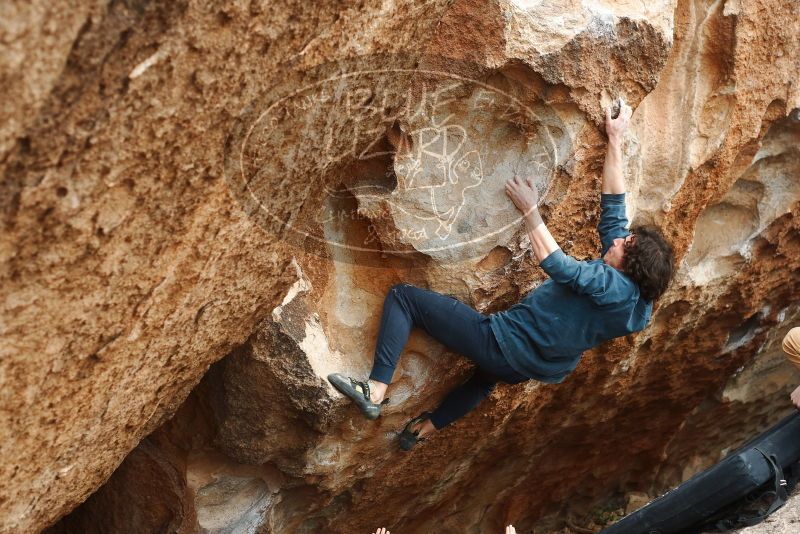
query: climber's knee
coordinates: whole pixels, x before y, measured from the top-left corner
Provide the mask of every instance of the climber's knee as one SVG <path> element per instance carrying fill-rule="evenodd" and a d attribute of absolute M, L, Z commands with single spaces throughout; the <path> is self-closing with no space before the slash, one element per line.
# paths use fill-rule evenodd
<path fill-rule="evenodd" d="M 412 287 L 414 287 L 407 283 L 396 283 L 398 284 L 394 284 L 391 288 L 392 291 L 404 291 Z"/>
<path fill-rule="evenodd" d="M 388 294 L 391 296 L 400 297 L 405 296 L 408 290 L 413 287 L 409 284 L 405 283 L 399 283 L 392 286 Z"/>

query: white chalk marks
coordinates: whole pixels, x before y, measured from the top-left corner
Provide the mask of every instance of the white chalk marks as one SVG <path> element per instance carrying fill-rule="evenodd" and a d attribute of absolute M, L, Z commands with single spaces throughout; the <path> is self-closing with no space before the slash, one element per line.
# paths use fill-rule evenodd
<path fill-rule="evenodd" d="M 504 77 L 499 84 L 454 74 L 472 70 L 451 62 L 453 72 L 421 68 L 408 59 L 395 56 L 368 56 L 322 66 L 291 76 L 268 90 L 243 112 L 227 141 L 225 170 L 234 197 L 261 226 L 310 251 L 327 255 L 338 249 L 386 254 L 422 253 L 453 261 L 478 254 L 494 246 L 519 223 L 519 214 L 503 193 L 503 182 L 517 172 L 532 176 L 544 197 L 557 167 L 562 164 L 571 144 L 556 113 Z"/>

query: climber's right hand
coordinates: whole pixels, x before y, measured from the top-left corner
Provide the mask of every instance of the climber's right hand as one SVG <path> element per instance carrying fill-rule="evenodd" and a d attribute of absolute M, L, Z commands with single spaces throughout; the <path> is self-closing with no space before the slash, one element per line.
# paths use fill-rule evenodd
<path fill-rule="evenodd" d="M 612 111 L 613 105 L 606 108 L 605 125 L 606 132 L 610 141 L 619 141 L 627 129 L 632 113 L 632 109 L 625 102 L 621 102 L 619 114 L 616 118 L 612 118 Z"/>
<path fill-rule="evenodd" d="M 799 409 L 800 409 L 800 386 L 798 386 L 791 394 L 790 398 L 794 405 Z"/>

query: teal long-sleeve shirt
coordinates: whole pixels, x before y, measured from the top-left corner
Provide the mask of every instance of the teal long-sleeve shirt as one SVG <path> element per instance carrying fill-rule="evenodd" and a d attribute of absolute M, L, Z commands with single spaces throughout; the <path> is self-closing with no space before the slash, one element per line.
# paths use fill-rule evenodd
<path fill-rule="evenodd" d="M 638 286 L 622 272 L 608 265 L 601 259 L 579 262 L 558 248 L 539 263 L 550 278 L 525 296 L 521 302 L 506 310 L 490 316 L 490 325 L 500 347 L 510 366 L 524 375 L 543 382 L 560 383 L 576 367 L 583 352 L 608 340 L 642 330 L 648 322 L 652 312 L 652 302 L 641 297 Z M 601 214 L 598 230 L 602 246 L 601 258 L 616 238 L 628 236 L 624 194 L 601 194 Z"/>

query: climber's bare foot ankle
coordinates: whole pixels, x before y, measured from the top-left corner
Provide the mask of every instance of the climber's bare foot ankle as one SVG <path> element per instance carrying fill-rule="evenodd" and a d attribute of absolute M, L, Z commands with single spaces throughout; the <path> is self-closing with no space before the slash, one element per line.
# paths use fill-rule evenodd
<path fill-rule="evenodd" d="M 369 379 L 370 398 L 371 402 L 376 404 L 380 404 L 384 399 L 386 392 L 388 388 L 388 384 Z"/>
<path fill-rule="evenodd" d="M 436 429 L 429 418 L 422 422 L 412 426 L 410 431 L 414 432 L 418 431 L 418 437 L 423 438 L 427 437 L 436 432 Z"/>

